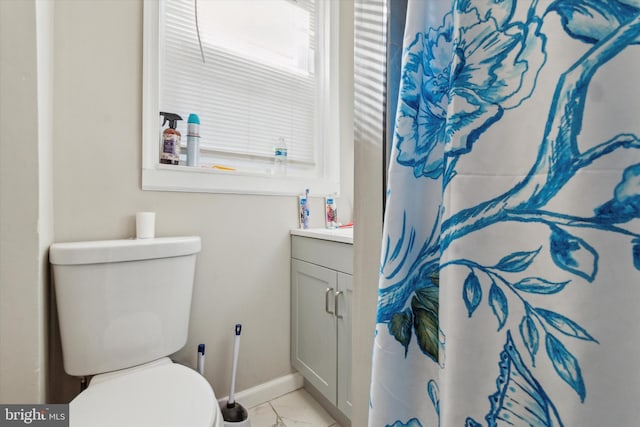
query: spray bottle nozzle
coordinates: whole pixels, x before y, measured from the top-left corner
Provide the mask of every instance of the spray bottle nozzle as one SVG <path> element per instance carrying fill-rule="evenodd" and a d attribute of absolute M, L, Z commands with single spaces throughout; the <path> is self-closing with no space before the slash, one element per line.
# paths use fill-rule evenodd
<path fill-rule="evenodd" d="M 177 125 L 177 121 L 179 120 L 183 120 L 179 115 L 174 113 L 160 112 L 160 115 L 164 117 L 163 126 L 167 123 L 167 120 L 169 122 L 169 126 L 171 129 L 175 129 Z"/>

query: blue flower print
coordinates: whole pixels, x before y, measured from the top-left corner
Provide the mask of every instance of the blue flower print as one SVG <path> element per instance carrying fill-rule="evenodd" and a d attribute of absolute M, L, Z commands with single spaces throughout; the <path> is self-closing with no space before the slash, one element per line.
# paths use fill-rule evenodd
<path fill-rule="evenodd" d="M 405 52 L 405 66 L 403 70 L 401 91 L 395 133 L 395 137 L 398 150 L 398 162 L 403 165 L 413 167 L 415 177 L 439 178 L 443 168 L 443 143 L 446 138 L 445 131 L 448 103 L 449 83 L 452 48 L 452 30 L 451 15 L 447 14 L 442 27 L 437 30 L 429 29 L 428 34 L 418 33 Z"/>
<path fill-rule="evenodd" d="M 484 8 L 481 14 L 476 7 L 464 6 L 462 1 L 458 6 L 468 8 L 457 12 L 458 20 L 454 26 L 451 13 L 447 14 L 440 28 L 418 34 L 405 53 L 405 62 L 395 137 L 398 150 L 398 163 L 414 168 L 414 175 L 437 178 L 443 174 L 445 156 L 455 157 L 470 151 L 472 145 L 484 131 L 502 116 L 505 110 L 517 107 L 532 94 L 538 74 L 546 59 L 544 51 L 545 38 L 539 31 L 542 21 L 532 16 L 528 22 L 506 22 L 511 16 L 511 10 L 500 9 L 495 17 L 491 8 Z"/>
<path fill-rule="evenodd" d="M 387 206 L 376 323 L 385 347 L 389 338 L 397 341 L 395 354 L 406 362 L 393 365 L 378 361 L 375 370 L 390 369 L 376 389 L 376 398 L 407 396 L 421 406 L 383 414 L 377 425 L 389 427 L 440 426 L 441 402 L 437 381 L 442 380 L 443 398 L 457 393 L 462 371 L 449 376 L 452 364 L 445 365 L 445 350 L 451 354 L 467 335 L 455 335 L 467 317 L 491 334 L 507 337 L 498 362 L 499 373 L 494 385 L 470 384 L 466 395 L 449 403 L 456 413 L 443 410 L 443 425 L 456 418 L 460 427 L 508 426 L 563 427 L 561 415 L 566 409 L 572 415 L 578 405 L 607 410 L 593 386 L 594 359 L 587 356 L 588 346 L 601 345 L 584 314 L 575 311 L 571 299 L 579 295 L 596 302 L 597 292 L 611 293 L 600 272 L 627 279 L 627 265 L 640 271 L 640 135 L 614 128 L 627 121 L 603 121 L 598 133 L 583 132 L 583 120 L 591 100 L 587 94 L 595 76 L 606 67 L 625 72 L 626 60 L 618 55 L 640 55 L 640 0 L 451 0 L 452 10 L 436 17 L 425 9 L 431 26 L 408 27 L 391 168 L 399 167 L 404 173 L 390 173 L 388 191 L 396 195 Z M 483 167 L 492 153 L 496 162 L 508 162 L 497 144 L 493 151 L 475 142 L 483 139 L 490 144 L 499 133 L 510 144 L 508 128 L 486 132 L 497 120 L 512 126 L 531 115 L 531 109 L 548 117 L 538 124 L 541 132 L 517 138 L 517 142 L 538 150 L 527 173 L 501 174 L 487 165 L 487 176 L 474 181 L 473 197 L 463 181 L 451 189 L 446 186 L 478 158 Z M 547 36 L 554 43 L 569 43 L 557 63 L 546 64 Z M 616 152 L 607 165 L 619 175 L 589 173 L 601 170 L 590 166 Z M 482 420 L 477 398 L 486 396 L 482 390 L 491 392 L 488 412 Z M 510 249 L 492 258 L 482 250 L 487 247 L 503 248 L 503 235 Z M 508 223 L 508 230 L 522 229 L 523 235 L 507 236 L 493 226 Z M 604 256 L 610 242 L 605 235 L 616 236 L 615 257 Z M 421 378 L 428 373 L 427 397 L 421 384 L 412 383 L 418 370 Z M 587 202 L 590 210 L 577 216 L 561 208 L 575 209 Z M 602 131 L 613 134 L 603 141 L 592 140 Z M 545 64 L 545 85 L 536 85 Z M 583 171 L 577 186 L 567 185 Z M 536 105 L 525 105 L 536 91 Z M 629 246 L 627 254 L 620 251 L 624 239 Z M 583 183 L 595 182 L 594 192 Z M 402 214 L 402 226 L 393 222 Z M 484 343 L 492 349 L 493 338 Z"/>
<path fill-rule="evenodd" d="M 456 97 L 456 103 L 450 105 L 447 126 L 446 150 L 449 155 L 468 152 L 481 133 L 502 116 L 504 110 L 517 107 L 532 94 L 538 73 L 545 61 L 544 46 L 544 38 L 539 34 L 540 20 L 534 19 L 528 23 L 513 23 L 500 30 L 495 19 L 480 20 L 476 8 L 461 15 L 459 39 L 456 45 L 452 65 L 451 90 L 450 99 Z"/>

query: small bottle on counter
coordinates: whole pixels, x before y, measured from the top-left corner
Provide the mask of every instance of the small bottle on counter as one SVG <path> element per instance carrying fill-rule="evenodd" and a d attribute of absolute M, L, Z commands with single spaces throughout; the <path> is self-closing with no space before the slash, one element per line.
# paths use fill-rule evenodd
<path fill-rule="evenodd" d="M 337 209 L 335 199 L 332 197 L 327 196 L 325 199 L 325 220 L 326 228 L 331 229 L 338 228 Z"/>
<path fill-rule="evenodd" d="M 305 229 L 309 229 L 309 219 L 310 215 L 309 202 L 309 191 L 307 188 L 304 195 L 299 196 L 299 206 L 298 210 L 299 224 L 299 228 Z"/>
<path fill-rule="evenodd" d="M 178 165 L 180 158 L 180 145 L 181 133 L 176 129 L 177 125 L 177 121 L 182 119 L 179 115 L 172 113 L 160 112 L 160 115 L 164 117 L 163 126 L 169 121 L 169 127 L 162 132 L 162 137 L 160 159 L 160 163 L 165 164 Z"/>
<path fill-rule="evenodd" d="M 274 148 L 274 157 L 273 174 L 283 176 L 287 174 L 288 151 L 285 138 L 283 137 L 279 137 L 276 145 Z"/>
<path fill-rule="evenodd" d="M 187 166 L 198 166 L 199 160 L 199 149 L 200 135 L 199 131 L 200 121 L 198 115 L 191 113 L 188 118 L 187 148 L 187 153 L 186 158 Z"/>

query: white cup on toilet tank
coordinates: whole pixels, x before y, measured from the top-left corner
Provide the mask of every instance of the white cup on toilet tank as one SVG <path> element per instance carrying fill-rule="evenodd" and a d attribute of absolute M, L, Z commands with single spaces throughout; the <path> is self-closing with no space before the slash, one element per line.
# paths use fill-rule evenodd
<path fill-rule="evenodd" d="M 136 238 L 140 239 L 155 238 L 155 212 L 136 212 Z"/>

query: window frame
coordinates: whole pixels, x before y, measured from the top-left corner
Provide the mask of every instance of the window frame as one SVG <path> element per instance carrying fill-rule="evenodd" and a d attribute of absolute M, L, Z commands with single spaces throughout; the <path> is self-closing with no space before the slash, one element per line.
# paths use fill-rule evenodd
<path fill-rule="evenodd" d="M 142 190 L 163 191 L 280 195 L 297 195 L 309 187 L 317 194 L 328 194 L 339 195 L 340 185 L 340 142 L 338 78 L 340 69 L 339 56 L 339 5 L 332 1 L 318 0 L 318 39 L 320 52 L 327 52 L 324 56 L 328 61 L 318 61 L 322 69 L 319 81 L 319 107 L 315 146 L 318 161 L 315 169 L 306 176 L 282 176 L 238 170 L 232 171 L 159 164 L 161 130 L 159 126 L 159 66 L 162 53 L 159 48 L 161 11 L 165 0 L 145 0 L 143 18 L 143 71 L 142 118 Z"/>

